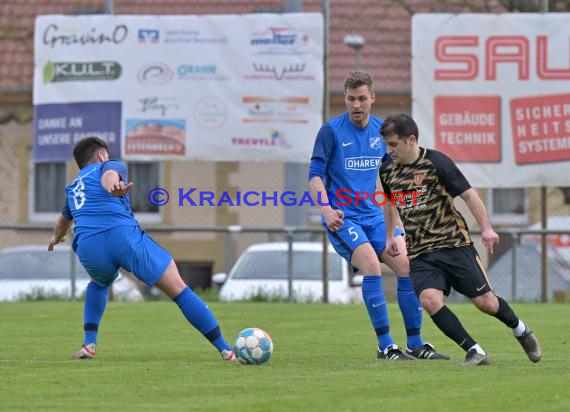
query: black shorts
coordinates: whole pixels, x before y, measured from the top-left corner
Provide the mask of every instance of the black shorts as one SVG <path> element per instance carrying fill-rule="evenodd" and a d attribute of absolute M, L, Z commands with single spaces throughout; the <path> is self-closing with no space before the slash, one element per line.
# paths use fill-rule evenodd
<path fill-rule="evenodd" d="M 415 292 L 419 297 L 423 290 L 431 288 L 442 290 L 447 297 L 452 287 L 458 292 L 470 298 L 482 295 L 492 290 L 480 259 L 473 245 L 461 246 L 463 247 L 447 248 L 422 254 L 411 261 L 410 266 L 410 274 L 414 287 Z"/>

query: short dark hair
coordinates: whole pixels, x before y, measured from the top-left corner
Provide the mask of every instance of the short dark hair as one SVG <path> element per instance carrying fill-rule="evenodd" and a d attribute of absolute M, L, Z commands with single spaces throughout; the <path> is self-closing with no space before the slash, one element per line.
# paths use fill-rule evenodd
<path fill-rule="evenodd" d="M 362 71 L 353 71 L 345 78 L 344 83 L 344 93 L 348 89 L 355 89 L 365 85 L 367 86 L 370 93 L 374 93 L 374 81 L 372 76 L 368 72 Z"/>
<path fill-rule="evenodd" d="M 109 153 L 109 149 L 107 143 L 101 139 L 93 136 L 94 137 L 87 137 L 77 142 L 73 150 L 73 155 L 76 162 L 79 168 L 82 169 L 89 164 L 89 163 L 93 158 L 96 152 L 101 149 L 105 149 Z"/>
<path fill-rule="evenodd" d="M 380 134 L 384 137 L 395 134 L 401 139 L 407 139 L 410 135 L 414 135 L 417 142 L 419 139 L 419 134 L 418 127 L 416 123 L 413 118 L 405 114 L 393 114 L 395 115 L 390 115 L 384 119 L 384 121 L 380 129 Z"/>

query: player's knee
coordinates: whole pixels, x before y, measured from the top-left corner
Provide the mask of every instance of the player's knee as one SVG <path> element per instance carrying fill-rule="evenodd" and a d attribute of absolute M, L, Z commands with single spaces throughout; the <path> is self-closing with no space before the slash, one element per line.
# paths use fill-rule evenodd
<path fill-rule="evenodd" d="M 362 265 L 355 266 L 358 267 L 360 273 L 363 274 L 377 275 L 381 274 L 381 268 L 379 262 L 375 262 L 371 260 L 365 260 Z"/>
<path fill-rule="evenodd" d="M 498 312 L 499 304 L 498 300 L 492 292 L 488 292 L 483 295 L 473 298 L 472 300 L 476 307 L 483 312 L 492 315 Z"/>
<path fill-rule="evenodd" d="M 376 256 L 363 256 L 361 255 L 356 258 L 353 257 L 351 264 L 358 269 L 359 274 L 366 275 L 376 275 L 381 273 L 381 269 L 380 264 Z"/>
<path fill-rule="evenodd" d="M 419 299 L 422 306 L 430 315 L 437 313 L 444 305 L 443 298 L 439 292 L 428 290 L 424 290 L 420 295 Z"/>

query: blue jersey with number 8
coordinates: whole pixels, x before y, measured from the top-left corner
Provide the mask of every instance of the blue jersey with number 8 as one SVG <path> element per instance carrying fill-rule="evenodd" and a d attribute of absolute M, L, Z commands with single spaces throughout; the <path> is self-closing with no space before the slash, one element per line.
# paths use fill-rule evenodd
<path fill-rule="evenodd" d="M 113 170 L 117 172 L 125 184 L 127 183 L 127 170 L 124 163 L 116 160 L 112 160 L 101 163 L 96 163 L 89 165 L 82 169 L 70 185 L 66 186 L 66 202 L 61 212 L 66 219 L 75 221 L 73 248 L 75 251 L 78 240 L 120 226 L 139 226 L 131 210 L 129 196 L 119 197 L 114 196 L 105 190 L 101 184 L 101 177 L 108 170 Z"/>

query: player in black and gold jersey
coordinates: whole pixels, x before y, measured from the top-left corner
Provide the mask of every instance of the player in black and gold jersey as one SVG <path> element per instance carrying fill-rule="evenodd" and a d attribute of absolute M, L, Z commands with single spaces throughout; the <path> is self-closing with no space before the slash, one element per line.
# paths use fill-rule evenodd
<path fill-rule="evenodd" d="M 483 365 L 491 363 L 487 354 L 467 332 L 457 317 L 444 303 L 444 295 L 449 295 L 451 288 L 470 298 L 478 309 L 497 318 L 511 329 L 531 361 L 538 362 L 541 356 L 540 345 L 533 333 L 516 315 L 507 302 L 493 293 L 480 259 L 474 247 L 464 218 L 454 205 L 454 198 L 460 196 L 465 202 L 481 228 L 483 242 L 491 253 L 499 238 L 491 226 L 484 204 L 453 161 L 441 152 L 423 148 L 418 145 L 418 127 L 411 117 L 402 114 L 386 117 L 380 131 L 392 159 L 383 163 L 380 169 L 380 179 L 387 197 L 392 200 L 404 224 L 412 282 L 422 305 L 428 312 L 439 329 L 467 352 L 465 363 L 469 365 Z M 400 253 L 392 239 L 387 239 L 387 250 L 394 255 Z M 387 212 L 387 233 L 392 233 L 394 223 Z"/>

